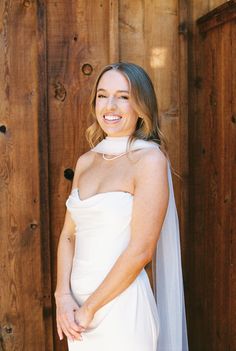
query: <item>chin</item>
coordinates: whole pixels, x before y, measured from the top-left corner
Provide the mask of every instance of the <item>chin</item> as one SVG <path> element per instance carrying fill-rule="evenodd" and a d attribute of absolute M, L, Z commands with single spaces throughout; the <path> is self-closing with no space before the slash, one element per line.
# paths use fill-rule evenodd
<path fill-rule="evenodd" d="M 103 131 L 108 135 L 106 136 L 113 137 L 117 137 L 130 135 L 131 133 L 123 131 L 119 132 L 111 132 Z"/>

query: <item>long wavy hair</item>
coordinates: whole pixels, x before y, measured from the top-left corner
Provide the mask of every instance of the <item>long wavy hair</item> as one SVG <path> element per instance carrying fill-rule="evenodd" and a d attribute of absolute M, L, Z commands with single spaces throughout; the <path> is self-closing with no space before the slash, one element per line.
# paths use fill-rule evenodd
<path fill-rule="evenodd" d="M 130 89 L 130 100 L 134 109 L 140 117 L 138 117 L 135 132 L 129 137 L 129 145 L 134 139 L 152 140 L 158 144 L 163 152 L 167 155 L 167 147 L 166 140 L 160 129 L 159 123 L 158 106 L 155 91 L 152 82 L 150 78 L 143 68 L 133 63 L 125 62 L 118 62 L 106 66 L 102 69 L 97 78 L 93 87 L 90 99 L 90 110 L 94 120 L 93 124 L 86 130 L 86 138 L 90 146 L 93 147 L 99 142 L 106 137 L 106 133 L 101 128 L 97 121 L 95 111 L 97 88 L 99 81 L 104 73 L 110 70 L 116 70 L 122 73 L 128 81 Z"/>

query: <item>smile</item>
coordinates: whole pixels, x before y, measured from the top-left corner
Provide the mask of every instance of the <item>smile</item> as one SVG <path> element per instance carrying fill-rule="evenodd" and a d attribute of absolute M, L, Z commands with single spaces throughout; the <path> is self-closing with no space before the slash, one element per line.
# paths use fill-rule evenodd
<path fill-rule="evenodd" d="M 116 115 L 104 115 L 103 118 L 107 121 L 116 121 L 121 119 L 123 117 Z"/>

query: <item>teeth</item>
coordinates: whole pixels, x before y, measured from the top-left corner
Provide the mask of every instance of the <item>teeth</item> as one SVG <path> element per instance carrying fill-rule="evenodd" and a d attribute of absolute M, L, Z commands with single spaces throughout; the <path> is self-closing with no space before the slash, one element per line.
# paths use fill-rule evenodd
<path fill-rule="evenodd" d="M 111 115 L 106 115 L 103 117 L 107 120 L 117 120 L 121 118 L 122 117 Z"/>

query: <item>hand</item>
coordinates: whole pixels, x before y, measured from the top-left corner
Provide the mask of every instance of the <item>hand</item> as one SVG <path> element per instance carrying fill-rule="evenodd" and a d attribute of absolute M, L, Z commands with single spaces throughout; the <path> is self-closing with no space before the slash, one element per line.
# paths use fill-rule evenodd
<path fill-rule="evenodd" d="M 81 332 L 85 330 L 75 322 L 75 313 L 79 311 L 80 308 L 70 293 L 67 294 L 55 294 L 56 304 L 57 308 L 56 311 L 57 329 L 60 340 L 64 339 L 63 338 L 63 333 L 66 335 L 69 340 L 74 341 L 75 339 L 79 340 L 83 339 L 81 337 Z"/>
<path fill-rule="evenodd" d="M 94 312 L 85 305 L 87 304 L 85 304 L 80 307 L 80 308 L 75 311 L 75 320 L 78 325 L 85 330 L 82 331 L 84 331 L 87 329 L 94 317 Z"/>

